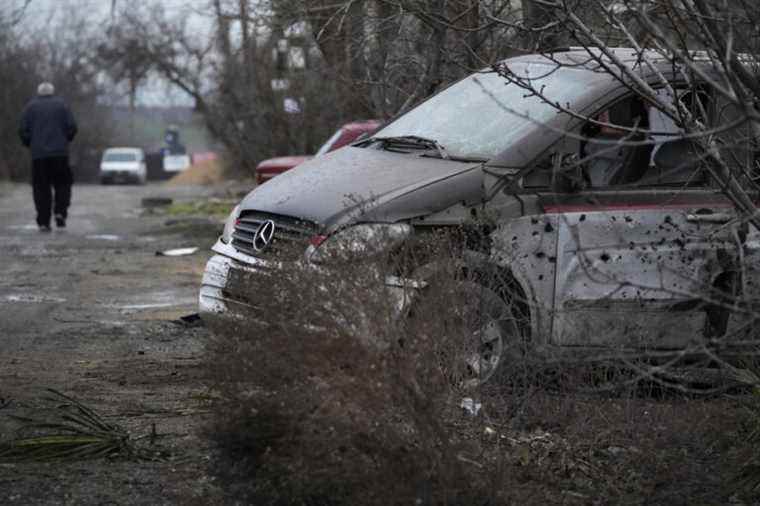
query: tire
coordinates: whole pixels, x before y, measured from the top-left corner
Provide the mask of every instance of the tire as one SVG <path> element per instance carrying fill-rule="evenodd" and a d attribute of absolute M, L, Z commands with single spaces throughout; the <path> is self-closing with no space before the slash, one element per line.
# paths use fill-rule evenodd
<path fill-rule="evenodd" d="M 412 331 L 425 333 L 424 326 L 440 329 L 429 333 L 438 334 L 437 354 L 442 372 L 454 387 L 470 389 L 479 387 L 487 383 L 496 384 L 505 380 L 525 358 L 527 340 L 524 333 L 525 326 L 520 324 L 517 317 L 518 312 L 509 301 L 491 288 L 475 280 L 449 280 L 430 282 L 409 314 L 414 325 L 423 325 Z M 433 302 L 440 297 L 441 302 L 447 306 L 442 312 L 440 303 Z"/>

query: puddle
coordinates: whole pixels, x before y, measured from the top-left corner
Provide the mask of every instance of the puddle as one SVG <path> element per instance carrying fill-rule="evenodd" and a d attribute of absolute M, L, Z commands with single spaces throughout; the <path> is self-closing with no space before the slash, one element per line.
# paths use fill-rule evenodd
<path fill-rule="evenodd" d="M 180 295 L 175 292 L 156 292 L 137 297 L 132 301 L 117 302 L 104 305 L 107 307 L 121 310 L 127 312 L 155 309 L 159 309 L 197 304 L 197 298 L 184 296 Z"/>
<path fill-rule="evenodd" d="M 108 234 L 98 234 L 96 235 L 90 235 L 86 236 L 86 239 L 98 240 L 113 241 L 117 241 L 122 239 L 122 237 L 118 235 Z"/>
<path fill-rule="evenodd" d="M 66 249 L 60 248 L 55 250 L 49 249 L 42 247 L 25 247 L 20 250 L 19 254 L 22 256 L 45 257 L 58 257 L 67 256 L 65 255 L 71 251 Z"/>
<path fill-rule="evenodd" d="M 109 307 L 116 307 L 120 309 L 131 310 L 139 310 L 146 309 L 163 308 L 172 307 L 178 305 L 183 305 L 183 303 L 154 303 L 138 304 L 116 305 Z"/>
<path fill-rule="evenodd" d="M 66 302 L 66 299 L 52 296 L 45 296 L 29 294 L 13 294 L 0 297 L 0 302 L 15 303 L 61 303 Z"/>

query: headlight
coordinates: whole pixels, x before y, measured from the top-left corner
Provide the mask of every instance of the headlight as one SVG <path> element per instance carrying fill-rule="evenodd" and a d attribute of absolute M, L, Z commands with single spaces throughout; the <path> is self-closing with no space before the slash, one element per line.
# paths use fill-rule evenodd
<path fill-rule="evenodd" d="M 224 243 L 229 244 L 232 239 L 232 235 L 235 229 L 236 224 L 239 214 L 239 205 L 237 205 L 232 211 L 226 220 L 223 231 L 221 239 Z"/>
<path fill-rule="evenodd" d="M 332 260 L 343 261 L 349 261 L 371 257 L 393 249 L 401 244 L 405 239 L 411 235 L 412 227 L 407 224 L 360 224 L 345 229 L 329 237 L 315 236 L 306 252 L 306 258 L 311 262 L 320 263 Z"/>

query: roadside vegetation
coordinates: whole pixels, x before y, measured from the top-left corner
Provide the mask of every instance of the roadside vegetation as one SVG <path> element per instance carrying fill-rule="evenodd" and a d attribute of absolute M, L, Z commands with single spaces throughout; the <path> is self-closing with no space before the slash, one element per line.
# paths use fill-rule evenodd
<path fill-rule="evenodd" d="M 17 415 L 8 415 L 16 422 L 15 437 L 0 441 L 0 462 L 5 463 L 89 460 L 107 457 L 112 458 L 118 457 L 135 459 L 156 458 L 158 453 L 150 454 L 136 442 L 123 427 L 108 421 L 95 411 L 74 399 L 53 389 L 48 389 L 42 400 L 45 406 L 23 416 Z"/>
<path fill-rule="evenodd" d="M 760 433 L 760 405 L 749 387 L 732 382 L 707 395 L 697 387 L 685 393 L 641 372 L 653 364 L 646 361 L 626 362 L 613 359 L 546 361 L 531 353 L 512 353 L 497 378 L 473 389 L 462 372 L 473 350 L 473 322 L 488 300 L 463 288 L 473 280 L 461 270 L 461 257 L 448 255 L 448 275 L 424 290 L 410 305 L 410 314 L 400 317 L 382 282 L 382 274 L 398 268 L 398 257 L 390 264 L 380 260 L 255 274 L 240 280 L 235 288 L 248 293 L 255 308 L 237 324 L 216 333 L 205 360 L 217 398 L 214 402 L 214 419 L 207 432 L 217 448 L 209 469 L 219 480 L 227 500 L 258 504 L 450 504 L 454 505 L 547 504 L 752 504 L 760 495 L 754 443 Z"/>

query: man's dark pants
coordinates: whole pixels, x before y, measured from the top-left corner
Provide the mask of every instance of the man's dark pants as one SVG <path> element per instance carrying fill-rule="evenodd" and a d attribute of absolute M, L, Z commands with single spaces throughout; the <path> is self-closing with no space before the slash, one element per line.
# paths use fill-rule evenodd
<path fill-rule="evenodd" d="M 71 197 L 71 188 L 73 180 L 67 156 L 41 158 L 33 160 L 32 175 L 33 196 L 37 213 L 37 225 L 42 226 L 49 226 L 51 219 L 51 210 L 54 201 L 54 213 L 66 219 Z M 52 191 L 54 189 L 54 198 Z"/>

